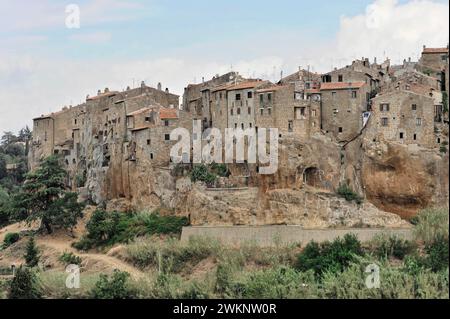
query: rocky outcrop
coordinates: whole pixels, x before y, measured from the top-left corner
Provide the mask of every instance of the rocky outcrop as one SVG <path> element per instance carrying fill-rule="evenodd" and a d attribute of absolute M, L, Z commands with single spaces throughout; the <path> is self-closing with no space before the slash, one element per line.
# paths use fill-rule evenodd
<path fill-rule="evenodd" d="M 448 206 L 449 197 L 448 168 L 449 159 L 448 155 L 442 155 L 433 150 L 426 149 L 411 145 L 407 146 L 399 144 L 380 142 L 376 142 L 365 140 L 363 146 L 361 179 L 367 199 L 379 208 L 383 210 L 395 213 L 404 218 L 409 218 L 415 215 L 419 209 L 431 206 Z"/>

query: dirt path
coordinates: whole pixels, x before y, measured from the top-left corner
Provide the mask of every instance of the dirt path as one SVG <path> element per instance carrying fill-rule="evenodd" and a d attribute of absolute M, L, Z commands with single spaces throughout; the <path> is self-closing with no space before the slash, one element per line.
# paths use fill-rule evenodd
<path fill-rule="evenodd" d="M 39 246 L 43 246 L 51 248 L 61 253 L 66 252 L 71 252 L 79 256 L 89 264 L 99 262 L 111 269 L 117 269 L 121 271 L 125 271 L 129 273 L 133 278 L 137 279 L 146 275 L 145 273 L 133 266 L 115 257 L 104 254 L 94 253 L 81 253 L 79 252 L 71 246 L 73 239 L 50 236 L 48 236 L 37 239 L 37 243 Z"/>

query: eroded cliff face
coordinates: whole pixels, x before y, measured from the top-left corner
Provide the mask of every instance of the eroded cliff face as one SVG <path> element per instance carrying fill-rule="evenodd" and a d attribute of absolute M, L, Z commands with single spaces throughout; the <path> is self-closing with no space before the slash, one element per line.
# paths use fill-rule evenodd
<path fill-rule="evenodd" d="M 367 199 L 379 208 L 383 210 L 397 214 L 404 218 L 413 217 L 420 209 L 431 206 L 448 206 L 449 196 L 448 169 L 449 159 L 448 154 L 442 155 L 435 151 L 417 147 L 383 142 L 376 142 L 365 140 L 363 144 L 361 179 Z"/>
<path fill-rule="evenodd" d="M 104 167 L 104 156 L 99 148 L 92 148 L 93 161 L 89 164 L 87 189 L 92 199 L 98 203 L 105 202 L 108 210 L 151 210 L 162 207 L 179 215 L 188 216 L 192 225 L 299 225 L 309 228 L 344 227 L 401 227 L 407 224 L 401 218 L 410 218 L 423 208 L 434 205 L 443 206 L 448 202 L 448 155 L 444 156 L 433 150 L 427 150 L 379 141 L 375 142 L 360 137 L 344 149 L 326 136 L 317 135 L 306 141 L 284 139 L 280 141 L 279 168 L 276 174 L 268 176 L 258 174 L 255 165 L 230 165 L 233 175 L 228 179 L 221 180 L 222 188 L 210 189 L 201 184 L 192 184 L 187 171 L 182 174 L 174 174 L 174 167 L 154 167 L 150 160 L 142 159 L 138 162 L 128 161 L 122 153 L 120 147 L 109 150 L 110 157 L 108 166 Z M 364 199 L 361 205 L 347 201 L 335 193 L 340 184 L 348 184 Z"/>

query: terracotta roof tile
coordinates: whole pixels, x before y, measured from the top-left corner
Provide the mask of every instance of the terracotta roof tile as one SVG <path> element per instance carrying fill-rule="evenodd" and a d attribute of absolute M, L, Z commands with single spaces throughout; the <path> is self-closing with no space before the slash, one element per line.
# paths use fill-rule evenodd
<path fill-rule="evenodd" d="M 321 90 L 336 90 L 345 89 L 360 88 L 367 84 L 364 82 L 329 82 L 327 83 L 322 83 L 320 89 Z"/>
<path fill-rule="evenodd" d="M 178 119 L 177 109 L 171 108 L 160 108 L 160 119 Z"/>
<path fill-rule="evenodd" d="M 127 118 L 128 117 L 139 115 L 143 113 L 151 111 L 151 108 L 147 107 L 143 108 L 142 108 L 133 112 L 127 114 Z"/>

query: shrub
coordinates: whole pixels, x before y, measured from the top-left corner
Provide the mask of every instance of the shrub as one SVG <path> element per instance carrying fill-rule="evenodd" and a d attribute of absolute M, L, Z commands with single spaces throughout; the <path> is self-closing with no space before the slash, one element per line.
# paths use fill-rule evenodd
<path fill-rule="evenodd" d="M 35 273 L 31 270 L 27 268 L 19 267 L 16 272 L 15 276 L 11 282 L 8 297 L 10 299 L 37 299 L 41 298 L 41 288 L 37 280 Z"/>
<path fill-rule="evenodd" d="M 17 233 L 7 233 L 5 236 L 3 244 L 3 248 L 6 248 L 10 246 L 18 241 L 19 241 L 20 237 L 21 236 Z"/>
<path fill-rule="evenodd" d="M 82 258 L 78 256 L 77 256 L 71 252 L 64 252 L 59 258 L 60 261 L 66 265 L 72 265 L 70 264 L 77 265 L 81 265 L 82 261 Z"/>
<path fill-rule="evenodd" d="M 38 249 L 37 248 L 35 244 L 34 237 L 30 237 L 26 247 L 26 252 L 24 256 L 25 261 L 27 266 L 30 267 L 36 267 L 38 264 L 40 258 Z"/>
<path fill-rule="evenodd" d="M 191 180 L 194 182 L 200 181 L 204 182 L 208 184 L 213 184 L 216 180 L 217 176 L 209 172 L 208 168 L 205 165 L 201 164 L 199 165 L 195 165 L 192 170 L 191 173 Z"/>
<path fill-rule="evenodd" d="M 449 217 L 448 210 L 443 208 L 433 208 L 429 209 L 425 209 L 419 212 L 419 213 L 416 217 L 416 225 L 414 231 L 416 239 L 422 241 L 426 244 L 432 243 L 439 238 L 443 237 L 448 239 L 449 231 Z"/>
<path fill-rule="evenodd" d="M 221 164 L 213 163 L 210 166 L 210 170 L 215 174 L 220 177 L 228 177 L 230 176 L 230 172 L 225 164 Z"/>
<path fill-rule="evenodd" d="M 428 268 L 435 272 L 448 269 L 449 265 L 449 244 L 448 237 L 440 236 L 434 240 L 434 242 L 427 244 L 425 248 L 427 255 L 425 259 L 425 263 Z"/>
<path fill-rule="evenodd" d="M 321 277 L 326 272 L 331 272 L 335 273 L 343 271 L 350 263 L 356 260 L 356 256 L 362 256 L 363 252 L 359 241 L 354 234 L 348 234 L 342 239 L 338 238 L 332 242 L 325 242 L 321 244 L 313 242 L 309 243 L 305 248 L 303 252 L 299 254 L 297 261 L 296 268 L 301 271 L 313 270 L 317 277 Z"/>
<path fill-rule="evenodd" d="M 389 259 L 393 257 L 402 260 L 406 257 L 405 256 L 412 253 L 416 247 L 415 243 L 396 237 L 398 236 L 392 236 L 388 237 L 384 236 L 378 236 L 373 243 L 374 247 L 373 248 L 375 255 L 379 258 Z"/>
<path fill-rule="evenodd" d="M 446 154 L 447 152 L 448 151 L 446 146 L 443 145 L 441 146 L 439 152 L 440 150 L 440 153 Z"/>
<path fill-rule="evenodd" d="M 136 297 L 136 292 L 130 288 L 127 284 L 130 276 L 127 272 L 123 272 L 115 270 L 113 274 L 109 276 L 102 274 L 89 295 L 94 299 L 132 299 Z"/>
<path fill-rule="evenodd" d="M 361 204 L 363 200 L 358 194 L 353 191 L 351 187 L 346 184 L 339 186 L 339 188 L 337 190 L 337 194 L 345 199 L 350 202 L 350 201 L 354 201 L 358 204 Z"/>
<path fill-rule="evenodd" d="M 136 237 L 147 235 L 162 234 L 180 234 L 182 227 L 188 225 L 188 220 L 186 217 L 168 216 L 161 216 L 158 214 L 137 214 L 113 212 L 111 213 L 101 210 L 97 210 L 93 214 L 86 226 L 87 234 L 78 242 L 73 245 L 76 249 L 87 250 L 96 247 L 113 245 L 117 243 L 126 243 L 132 240 Z"/>

